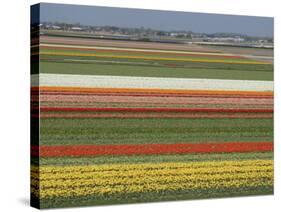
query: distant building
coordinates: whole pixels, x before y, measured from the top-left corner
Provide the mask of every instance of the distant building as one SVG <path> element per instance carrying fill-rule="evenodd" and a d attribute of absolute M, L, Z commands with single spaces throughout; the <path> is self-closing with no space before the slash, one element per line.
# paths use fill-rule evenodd
<path fill-rule="evenodd" d="M 212 38 L 207 38 L 208 41 L 217 42 L 244 42 L 245 40 L 244 38 L 238 37 L 216 37 Z"/>
<path fill-rule="evenodd" d="M 81 31 L 84 30 L 80 27 L 72 27 L 71 30 L 77 31 Z"/>
<path fill-rule="evenodd" d="M 60 26 L 52 25 L 51 28 L 54 29 L 58 30 L 62 28 Z"/>
<path fill-rule="evenodd" d="M 179 34 L 177 33 L 170 33 L 170 36 L 175 37 Z"/>

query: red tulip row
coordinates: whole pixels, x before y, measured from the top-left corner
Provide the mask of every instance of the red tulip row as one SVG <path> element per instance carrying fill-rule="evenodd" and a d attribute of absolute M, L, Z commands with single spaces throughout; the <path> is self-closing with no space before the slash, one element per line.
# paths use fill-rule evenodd
<path fill-rule="evenodd" d="M 231 142 L 229 143 L 212 143 L 198 144 L 194 143 L 190 144 L 179 143 L 175 144 L 140 144 L 132 145 L 134 144 L 124 145 L 79 145 L 57 146 L 40 146 L 38 152 L 38 146 L 31 146 L 31 152 L 34 157 L 35 156 L 48 157 L 75 156 L 87 156 L 110 155 L 137 155 L 168 154 L 176 154 L 199 153 L 223 153 L 246 152 L 260 152 L 273 151 L 273 142 Z"/>

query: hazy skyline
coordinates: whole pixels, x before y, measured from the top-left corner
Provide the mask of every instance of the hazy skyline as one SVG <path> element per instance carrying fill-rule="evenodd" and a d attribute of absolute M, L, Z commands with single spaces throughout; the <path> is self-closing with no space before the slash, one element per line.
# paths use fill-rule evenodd
<path fill-rule="evenodd" d="M 41 3 L 40 12 L 40 22 L 52 22 L 79 23 L 83 25 L 101 26 L 134 27 L 141 27 L 150 28 L 158 30 L 165 30 L 169 31 L 174 30 L 189 30 L 200 33 L 213 33 L 220 32 L 244 34 L 254 36 L 264 36 L 273 37 L 273 18 L 267 17 L 246 16 L 213 14 L 186 12 L 164 11 L 155 10 L 135 9 L 109 7 L 91 6 L 79 5 L 57 4 Z"/>

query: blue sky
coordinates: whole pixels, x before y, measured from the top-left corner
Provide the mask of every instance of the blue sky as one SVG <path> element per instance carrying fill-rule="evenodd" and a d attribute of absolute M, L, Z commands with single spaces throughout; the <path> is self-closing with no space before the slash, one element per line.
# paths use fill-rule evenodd
<path fill-rule="evenodd" d="M 164 11 L 120 8 L 104 7 L 59 4 L 54 4 L 42 3 L 40 9 L 40 16 L 41 22 L 47 21 L 73 23 L 78 23 L 86 25 L 101 26 L 106 25 L 122 27 L 142 27 L 163 30 L 190 30 L 194 32 L 198 32 L 213 33 L 220 32 L 237 33 L 255 36 L 266 36 L 273 37 L 273 18 L 267 17 L 242 16 L 199 13 Z"/>

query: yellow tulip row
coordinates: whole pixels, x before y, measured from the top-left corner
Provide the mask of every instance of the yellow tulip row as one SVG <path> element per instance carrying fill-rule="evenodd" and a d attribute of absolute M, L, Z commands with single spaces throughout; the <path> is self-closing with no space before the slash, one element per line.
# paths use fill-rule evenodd
<path fill-rule="evenodd" d="M 251 179 L 262 178 L 271 179 L 273 176 L 273 170 L 269 171 L 265 171 L 261 172 L 261 171 L 237 173 L 221 173 L 217 174 L 217 173 L 213 174 L 207 173 L 203 175 L 201 174 L 188 175 L 182 174 L 177 174 L 157 175 L 157 173 L 153 176 L 144 176 L 130 177 L 132 176 L 124 177 L 115 177 L 113 178 L 109 176 L 102 178 L 97 178 L 94 176 L 84 179 L 79 178 L 75 179 L 64 179 L 63 177 L 59 179 L 46 180 L 40 181 L 40 188 L 45 189 L 43 188 L 56 187 L 62 187 L 64 188 L 76 186 L 90 186 L 115 185 L 119 184 L 130 185 L 137 184 L 165 182 L 166 183 L 180 182 L 195 181 L 223 180 L 244 179 Z"/>
<path fill-rule="evenodd" d="M 104 184 L 106 185 L 100 186 L 87 186 L 71 187 L 63 188 L 59 187 L 44 189 L 40 190 L 40 192 L 36 189 L 32 188 L 32 192 L 36 195 L 40 196 L 40 198 L 67 197 L 81 196 L 92 195 L 108 195 L 120 193 L 148 192 L 159 192 L 167 190 L 171 191 L 172 190 L 197 189 L 208 189 L 231 188 L 237 188 L 245 186 L 249 187 L 264 186 L 270 186 L 273 184 L 273 180 L 260 180 L 259 178 L 247 179 L 242 179 L 238 178 L 238 179 L 199 181 L 176 182 L 170 183 L 163 182 L 157 183 L 135 184 L 129 185 L 123 184 L 119 184 L 115 186 Z"/>
<path fill-rule="evenodd" d="M 40 175 L 46 173 L 51 173 L 53 174 L 57 172 L 59 173 L 64 172 L 71 172 L 72 174 L 75 172 L 85 172 L 108 171 L 116 171 L 120 173 L 122 171 L 132 171 L 142 169 L 147 170 L 160 169 L 167 170 L 171 169 L 190 168 L 207 168 L 205 167 L 214 168 L 218 168 L 226 166 L 230 168 L 248 166 L 252 167 L 255 166 L 257 167 L 262 166 L 273 166 L 273 160 L 262 160 L 256 159 L 258 160 L 247 160 L 225 161 L 211 161 L 189 162 L 177 162 L 155 163 L 144 163 L 132 164 L 128 163 L 124 164 L 105 164 L 99 165 L 83 166 L 79 165 L 73 166 L 40 166 L 40 168 L 36 167 L 37 166 L 32 166 L 32 172 L 36 173 L 36 172 L 40 171 Z"/>
<path fill-rule="evenodd" d="M 53 167 L 40 167 L 40 183 L 38 183 L 38 178 L 35 171 L 32 182 L 32 193 L 42 198 L 59 197 L 65 197 L 91 195 L 101 195 L 121 193 L 144 192 L 157 192 L 167 190 L 192 189 L 202 189 L 227 188 L 249 186 L 269 186 L 273 184 L 273 160 L 254 160 L 252 161 L 235 161 L 213 162 L 166 163 L 154 164 L 117 164 L 93 166 Z M 120 167 L 119 171 L 115 168 Z M 215 162 L 218 166 L 214 166 Z M 68 172 L 72 170 L 74 173 Z"/>
<path fill-rule="evenodd" d="M 82 171 L 78 172 L 74 171 L 73 173 L 69 172 L 65 172 L 62 168 L 61 172 L 49 173 L 40 173 L 40 177 L 41 181 L 56 179 L 54 180 L 63 179 L 82 179 L 95 178 L 95 179 L 112 177 L 116 178 L 121 177 L 119 178 L 130 177 L 132 178 L 137 177 L 148 177 L 148 176 L 152 177 L 162 175 L 202 175 L 211 173 L 215 174 L 230 173 L 228 174 L 236 173 L 266 171 L 272 171 L 272 166 L 245 166 L 243 167 L 232 167 L 231 169 L 223 167 L 219 167 L 213 168 L 214 167 L 194 168 L 186 168 L 164 169 L 154 169 L 150 170 L 142 169 L 124 171 L 120 172 L 115 170 L 116 171 L 104 171 L 86 172 Z M 35 178 L 39 178 L 35 175 L 31 175 Z"/>

